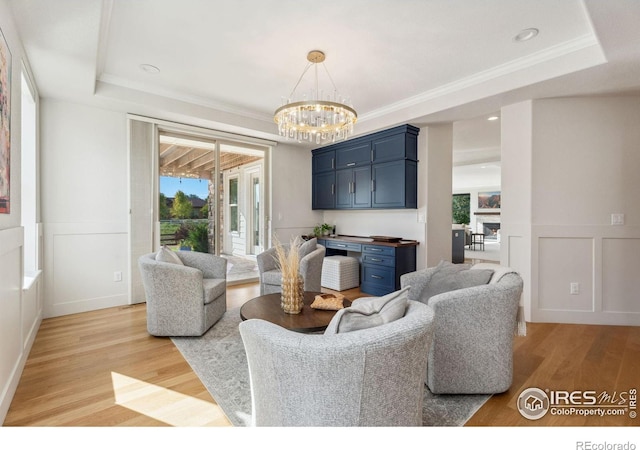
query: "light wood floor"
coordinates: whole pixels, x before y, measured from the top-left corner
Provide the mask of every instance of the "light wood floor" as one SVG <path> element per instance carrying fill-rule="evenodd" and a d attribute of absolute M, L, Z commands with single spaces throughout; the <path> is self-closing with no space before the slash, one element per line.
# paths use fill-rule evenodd
<path fill-rule="evenodd" d="M 4 426 L 229 426 L 229 422 L 169 338 L 151 337 L 146 330 L 145 304 L 114 308 L 44 320 L 39 331 L 5 421 Z M 509 392 L 493 396 L 468 422 L 467 426 L 623 426 L 640 424 L 640 419 L 617 417 L 546 416 L 537 421 L 530 421 L 522 417 L 516 409 L 516 400 L 521 391 L 528 387 L 557 390 L 604 390 L 611 394 L 640 388 L 640 327 L 623 327 L 555 324 L 528 324 L 528 335 L 515 340 L 514 382 Z M 228 287 L 228 309 L 241 306 L 243 302 L 258 295 L 258 285 L 254 283 Z M 342 292 L 349 300 L 361 296 L 359 288 Z"/>

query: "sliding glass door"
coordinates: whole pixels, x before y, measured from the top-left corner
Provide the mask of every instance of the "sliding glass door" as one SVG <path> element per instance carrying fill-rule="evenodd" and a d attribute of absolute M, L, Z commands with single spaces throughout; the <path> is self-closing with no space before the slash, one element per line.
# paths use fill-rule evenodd
<path fill-rule="evenodd" d="M 262 199 L 265 187 L 261 181 L 264 177 L 264 150 L 249 146 L 159 129 L 158 158 L 159 191 L 158 210 L 161 244 L 218 254 L 239 256 L 254 255 L 262 251 L 265 219 Z"/>

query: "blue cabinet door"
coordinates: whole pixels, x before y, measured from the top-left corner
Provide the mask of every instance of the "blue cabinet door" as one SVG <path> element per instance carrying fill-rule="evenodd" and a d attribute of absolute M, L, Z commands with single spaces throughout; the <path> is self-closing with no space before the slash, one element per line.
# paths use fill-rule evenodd
<path fill-rule="evenodd" d="M 312 163 L 312 171 L 315 175 L 315 173 L 330 171 L 335 169 L 335 151 L 332 150 L 330 151 L 317 152 L 313 154 Z"/>
<path fill-rule="evenodd" d="M 352 169 L 344 169 L 336 171 L 336 200 L 335 207 L 338 209 L 358 209 L 371 207 L 371 166 L 368 165 Z"/>
<path fill-rule="evenodd" d="M 352 198 L 353 170 L 351 169 L 336 170 L 336 191 L 335 207 L 339 209 L 347 209 L 352 207 Z"/>
<path fill-rule="evenodd" d="M 335 172 L 332 171 L 328 172 L 318 173 L 313 175 L 312 188 L 312 209 L 333 209 L 335 206 Z"/>
<path fill-rule="evenodd" d="M 365 166 L 353 169 L 353 193 L 352 208 L 371 208 L 371 166 Z"/>
<path fill-rule="evenodd" d="M 372 207 L 377 208 L 417 208 L 417 166 L 416 162 L 405 160 L 396 161 L 378 164 L 373 164 L 372 169 L 373 188 L 372 197 Z"/>
<path fill-rule="evenodd" d="M 336 169 L 340 169 L 358 167 L 358 166 L 371 164 L 371 142 L 365 142 L 352 145 L 346 145 L 342 148 L 336 149 L 336 163 L 335 165 Z"/>
<path fill-rule="evenodd" d="M 402 132 L 398 134 L 382 137 L 372 142 L 372 163 L 377 163 L 401 159 L 417 160 L 417 135 Z"/>

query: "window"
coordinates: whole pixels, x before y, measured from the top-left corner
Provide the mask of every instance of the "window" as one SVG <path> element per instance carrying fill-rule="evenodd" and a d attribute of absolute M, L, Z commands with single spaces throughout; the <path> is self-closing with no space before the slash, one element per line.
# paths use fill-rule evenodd
<path fill-rule="evenodd" d="M 464 224 L 468 225 L 470 222 L 470 194 L 454 194 L 453 197 L 452 211 L 453 215 L 453 223 L 458 224 Z"/>
<path fill-rule="evenodd" d="M 37 195 L 38 189 L 37 185 L 38 175 L 37 165 L 38 163 L 36 145 L 37 116 L 35 91 L 25 73 L 23 71 L 21 81 L 21 194 L 22 198 L 21 221 L 24 231 L 24 268 L 25 274 L 35 274 L 39 269 L 40 246 L 38 234 L 38 199 Z"/>
<path fill-rule="evenodd" d="M 228 188 L 229 196 L 229 222 L 230 226 L 229 231 L 232 232 L 239 232 L 238 207 L 238 178 L 234 177 L 229 179 L 229 184 Z"/>

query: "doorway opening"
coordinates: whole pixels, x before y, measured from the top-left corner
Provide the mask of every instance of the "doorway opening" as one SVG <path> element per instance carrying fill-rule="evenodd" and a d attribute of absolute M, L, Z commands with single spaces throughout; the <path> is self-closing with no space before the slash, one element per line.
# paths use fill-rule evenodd
<path fill-rule="evenodd" d="M 261 199 L 265 197 L 267 188 L 264 182 L 265 151 L 257 146 L 205 138 L 198 136 L 178 133 L 159 129 L 158 170 L 159 180 L 158 213 L 160 224 L 161 243 L 177 249 L 207 252 L 221 256 L 228 260 L 227 284 L 245 283 L 259 279 L 255 256 L 263 251 L 266 220 L 266 212 Z"/>

